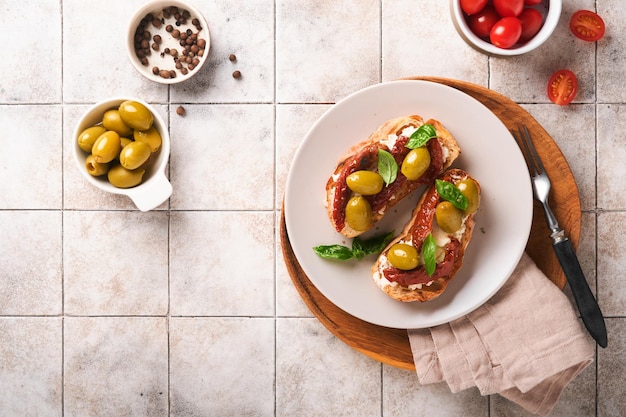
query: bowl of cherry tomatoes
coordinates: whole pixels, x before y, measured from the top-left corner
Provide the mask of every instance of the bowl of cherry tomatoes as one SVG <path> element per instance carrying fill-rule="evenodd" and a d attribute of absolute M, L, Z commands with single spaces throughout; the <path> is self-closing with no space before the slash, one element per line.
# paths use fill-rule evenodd
<path fill-rule="evenodd" d="M 478 50 L 489 55 L 502 56 L 512 56 L 524 54 L 534 50 L 545 42 L 553 32 L 557 25 L 561 14 L 562 0 L 451 0 L 451 14 L 454 25 L 459 34 L 469 45 Z"/>

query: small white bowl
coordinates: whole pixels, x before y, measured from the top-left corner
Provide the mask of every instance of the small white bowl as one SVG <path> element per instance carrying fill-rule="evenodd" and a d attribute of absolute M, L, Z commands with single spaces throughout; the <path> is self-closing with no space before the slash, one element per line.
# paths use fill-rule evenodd
<path fill-rule="evenodd" d="M 465 16 L 460 6 L 460 0 L 450 0 L 450 8 L 452 20 L 455 27 L 460 36 L 473 48 L 488 55 L 503 56 L 503 57 L 521 55 L 534 50 L 545 42 L 551 35 L 559 22 L 562 6 L 562 0 L 544 0 L 541 7 L 535 7 L 541 12 L 544 17 L 544 22 L 542 28 L 532 39 L 525 43 L 514 46 L 508 49 L 500 48 L 486 41 L 475 35 L 469 27 Z"/>
<path fill-rule="evenodd" d="M 160 205 L 169 198 L 172 192 L 172 186 L 164 173 L 169 159 L 170 151 L 170 137 L 166 124 L 154 107 L 139 99 L 128 97 L 116 97 L 99 102 L 88 109 L 80 119 L 73 132 L 73 154 L 78 169 L 86 180 L 99 189 L 109 193 L 127 195 L 141 211 L 149 211 Z M 89 174 L 85 166 L 87 155 L 78 145 L 77 138 L 87 128 L 101 123 L 104 113 L 108 110 L 118 108 L 120 104 L 127 100 L 131 100 L 141 103 L 149 109 L 154 117 L 153 124 L 161 136 L 162 142 L 160 150 L 151 156 L 147 164 L 142 183 L 132 188 L 118 188 L 109 183 L 106 176 L 96 177 Z"/>
<path fill-rule="evenodd" d="M 210 46 L 210 35 L 207 21 L 199 10 L 188 2 L 174 0 L 168 1 L 154 0 L 147 3 L 137 10 L 130 20 L 127 31 L 127 40 L 126 47 L 128 57 L 134 67 L 140 74 L 153 81 L 164 84 L 173 84 L 182 82 L 192 77 L 199 72 L 208 58 Z M 196 53 L 190 59 L 197 59 L 196 63 L 180 62 L 181 68 L 176 68 L 175 56 L 166 52 L 166 47 L 171 52 L 174 48 L 178 53 L 177 58 L 181 57 L 184 49 L 193 45 L 180 46 L 181 38 L 173 36 L 174 30 L 184 33 L 191 31 L 197 38 L 203 40 L 204 46 L 198 43 L 195 45 L 202 50 L 201 56 Z M 149 39 L 146 39 L 149 53 L 142 64 L 142 57 L 138 55 L 136 47 L 136 35 L 140 26 L 150 33 Z M 163 12 L 171 7 L 175 7 L 182 11 L 189 11 L 190 17 L 183 22 Z M 160 27 L 156 26 L 145 17 L 150 14 L 160 22 Z M 168 72 L 170 77 L 162 77 L 161 71 Z M 160 42 L 154 42 L 155 34 L 160 36 Z M 198 19 L 198 26 L 192 23 L 193 19 Z M 158 44 L 158 51 L 152 47 L 154 43 Z M 160 71 L 155 74 L 153 70 L 155 66 Z M 166 30 L 169 24 L 173 30 L 171 31 Z"/>

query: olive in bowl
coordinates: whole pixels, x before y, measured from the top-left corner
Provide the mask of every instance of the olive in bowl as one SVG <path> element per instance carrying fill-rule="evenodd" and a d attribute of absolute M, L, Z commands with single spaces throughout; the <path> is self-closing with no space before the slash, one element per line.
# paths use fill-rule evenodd
<path fill-rule="evenodd" d="M 165 174 L 170 152 L 170 139 L 166 123 L 151 105 L 137 98 L 118 97 L 105 100 L 95 104 L 85 112 L 74 129 L 73 138 L 73 155 L 78 168 L 85 179 L 94 186 L 106 192 L 128 196 L 141 211 L 148 211 L 156 207 L 168 199 L 172 192 L 172 187 Z"/>
<path fill-rule="evenodd" d="M 488 55 L 499 56 L 512 56 L 521 55 L 534 50 L 544 43 L 551 35 L 556 27 L 560 18 L 563 0 L 450 0 L 450 7 L 451 17 L 455 28 L 463 40 L 475 49 Z"/>
<path fill-rule="evenodd" d="M 131 19 L 128 28 L 126 47 L 128 57 L 134 68 L 143 76 L 153 81 L 164 84 L 173 84 L 187 80 L 200 71 L 208 57 L 210 45 L 210 36 L 207 22 L 200 11 L 192 5 L 183 1 L 175 1 L 154 0 L 147 3 L 137 10 Z"/>

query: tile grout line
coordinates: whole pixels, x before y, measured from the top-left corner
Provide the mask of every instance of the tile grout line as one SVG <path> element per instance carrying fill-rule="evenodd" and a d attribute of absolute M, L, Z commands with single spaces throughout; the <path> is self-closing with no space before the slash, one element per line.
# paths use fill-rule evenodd
<path fill-rule="evenodd" d="M 64 250 L 65 232 L 65 185 L 64 176 L 65 172 L 64 163 L 65 159 L 64 144 L 65 103 L 64 90 L 64 67 L 63 63 L 64 57 L 64 24 L 63 1 L 59 0 L 60 23 L 61 33 L 60 51 L 61 59 L 61 120 L 61 213 L 61 234 L 60 238 L 61 250 L 61 399 L 60 403 L 61 409 L 61 416 L 65 417 L 65 321 L 65 254 Z"/>
<path fill-rule="evenodd" d="M 272 212 L 273 230 L 274 235 L 273 244 L 273 251 L 274 255 L 273 264 L 273 278 L 274 310 L 273 314 L 274 330 L 274 365 L 273 388 L 273 416 L 277 417 L 278 413 L 277 389 L 278 357 L 278 325 L 277 302 L 278 294 L 277 287 L 278 283 L 277 274 L 278 269 L 277 264 L 278 255 L 279 235 L 277 231 L 277 226 L 279 227 L 277 220 L 278 205 L 277 194 L 277 168 L 278 164 L 277 139 L 277 73 L 276 69 L 277 63 L 276 45 L 277 41 L 276 29 L 277 27 L 277 13 L 276 0 L 272 3 L 273 9 L 273 38 L 274 42 L 273 57 L 273 104 L 273 154 L 274 158 L 273 181 L 273 200 L 272 204 L 273 208 Z"/>

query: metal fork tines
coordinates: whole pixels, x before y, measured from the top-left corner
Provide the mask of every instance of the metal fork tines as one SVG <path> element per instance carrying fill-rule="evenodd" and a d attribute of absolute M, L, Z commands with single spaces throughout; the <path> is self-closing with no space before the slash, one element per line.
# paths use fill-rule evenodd
<path fill-rule="evenodd" d="M 541 160 L 534 145 L 527 127 L 523 125 L 518 127 L 517 134 L 512 130 L 511 132 L 518 142 L 525 156 L 530 173 L 534 196 L 543 205 L 546 220 L 551 232 L 552 243 L 557 257 L 566 277 L 582 319 L 585 326 L 591 335 L 601 347 L 607 347 L 607 334 L 603 315 L 590 289 L 580 265 L 571 242 L 563 230 L 559 226 L 556 218 L 549 206 L 548 199 L 551 187 L 551 183 Z"/>
<path fill-rule="evenodd" d="M 534 197 L 542 204 L 548 226 L 552 234 L 550 237 L 560 239 L 566 238 L 564 232 L 559 226 L 556 217 L 550 208 L 548 200 L 551 187 L 551 183 L 540 158 L 533 143 L 526 125 L 518 126 L 518 140 L 523 148 L 523 152 L 526 157 L 526 161 L 531 175 Z"/>

